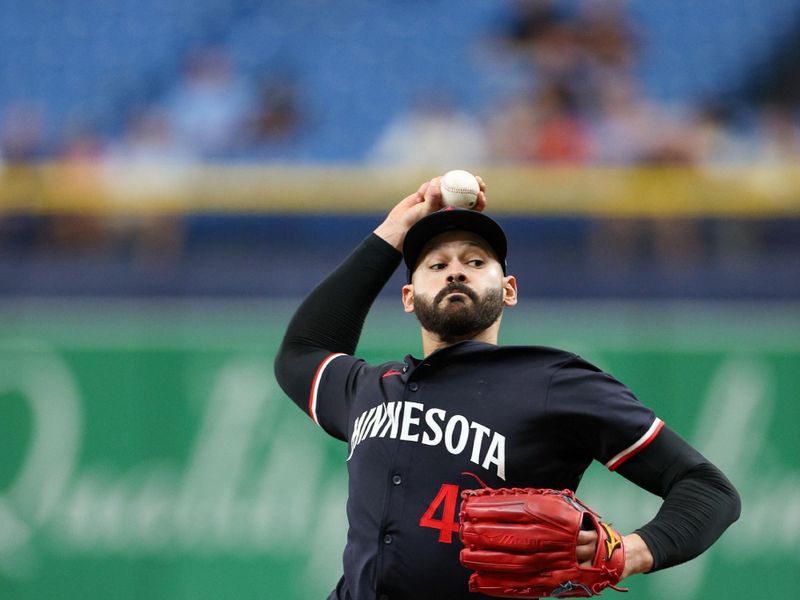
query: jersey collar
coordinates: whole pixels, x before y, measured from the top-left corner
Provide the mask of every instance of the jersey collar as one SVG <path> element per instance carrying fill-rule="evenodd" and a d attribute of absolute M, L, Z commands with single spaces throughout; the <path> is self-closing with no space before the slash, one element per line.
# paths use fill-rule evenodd
<path fill-rule="evenodd" d="M 497 348 L 499 346 L 489 343 L 470 340 L 458 342 L 435 351 L 423 359 L 417 358 L 409 354 L 405 357 L 406 363 L 416 367 L 425 362 L 429 363 L 436 362 L 452 357 L 483 351 L 490 350 Z"/>

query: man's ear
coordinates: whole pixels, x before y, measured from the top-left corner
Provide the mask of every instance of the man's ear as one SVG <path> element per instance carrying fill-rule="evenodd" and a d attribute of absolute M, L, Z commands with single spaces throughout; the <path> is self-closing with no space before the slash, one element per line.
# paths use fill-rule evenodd
<path fill-rule="evenodd" d="M 402 300 L 405 313 L 414 313 L 414 297 L 413 284 L 405 284 L 402 289 Z"/>
<path fill-rule="evenodd" d="M 503 282 L 503 304 L 508 307 L 511 307 L 517 304 L 518 297 L 517 282 L 515 276 L 505 276 Z"/>

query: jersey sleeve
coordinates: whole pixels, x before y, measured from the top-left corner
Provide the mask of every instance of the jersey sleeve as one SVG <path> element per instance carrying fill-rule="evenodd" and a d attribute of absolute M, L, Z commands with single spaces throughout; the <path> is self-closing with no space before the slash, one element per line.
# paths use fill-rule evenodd
<path fill-rule="evenodd" d="M 637 399 L 629 388 L 608 374 L 578 357 L 574 357 L 558 369 L 553 375 L 548 391 L 547 405 L 567 439 L 583 448 L 590 457 L 600 462 L 613 471 L 650 444 L 658 435 L 664 422 Z"/>
<path fill-rule="evenodd" d="M 317 423 L 333 436 L 346 440 L 346 420 L 354 387 L 365 367 L 365 362 L 353 357 L 368 312 L 374 300 L 401 260 L 401 253 L 375 234 L 371 234 L 327 277 L 311 291 L 292 317 L 274 361 L 275 379 L 287 395 Z"/>
<path fill-rule="evenodd" d="M 310 386 L 307 411 L 312 420 L 324 430 L 335 438 L 346 441 L 348 416 L 358 384 L 367 369 L 366 363 L 361 359 L 342 353 L 331 353 L 323 358 L 316 370 Z"/>

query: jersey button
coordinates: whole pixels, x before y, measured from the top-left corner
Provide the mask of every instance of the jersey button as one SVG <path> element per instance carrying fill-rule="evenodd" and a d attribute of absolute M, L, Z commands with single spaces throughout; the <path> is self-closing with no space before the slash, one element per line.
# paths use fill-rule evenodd
<path fill-rule="evenodd" d="M 393 484 L 397 486 L 401 484 L 402 482 L 402 477 L 399 475 L 394 475 L 392 478 L 392 480 Z"/>
<path fill-rule="evenodd" d="M 409 384 L 409 389 L 413 392 L 417 391 L 419 389 L 419 385 L 415 382 L 413 382 Z"/>
<path fill-rule="evenodd" d="M 384 544 L 388 545 L 392 543 L 392 536 L 388 534 L 386 534 L 383 539 Z"/>

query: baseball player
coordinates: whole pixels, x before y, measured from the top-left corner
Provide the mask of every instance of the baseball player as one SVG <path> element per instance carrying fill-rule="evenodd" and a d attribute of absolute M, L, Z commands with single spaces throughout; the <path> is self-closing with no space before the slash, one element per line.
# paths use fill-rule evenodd
<path fill-rule="evenodd" d="M 506 269 L 507 239 L 499 225 L 481 212 L 487 205 L 483 180 L 475 210 L 444 208 L 437 177 L 401 201 L 343 263 L 309 294 L 290 322 L 274 365 L 282 389 L 328 434 L 348 443 L 348 534 L 343 558 L 344 574 L 328 600 L 475 599 L 485 597 L 591 596 L 631 575 L 659 570 L 691 559 L 707 549 L 740 514 L 739 495 L 724 475 L 641 403 L 626 386 L 574 354 L 548 347 L 496 345 L 503 309 L 517 303 L 517 282 Z M 409 282 L 401 289 L 404 311 L 415 314 L 421 325 L 423 355 L 373 366 L 354 356 L 365 317 L 375 298 L 403 259 Z M 657 516 L 635 531 L 621 536 L 573 495 L 585 470 L 594 459 L 664 500 Z"/>

